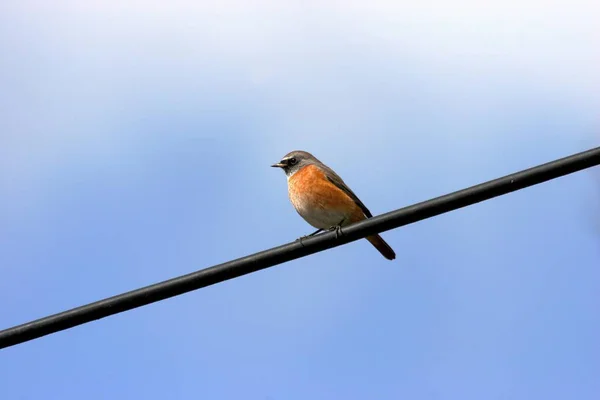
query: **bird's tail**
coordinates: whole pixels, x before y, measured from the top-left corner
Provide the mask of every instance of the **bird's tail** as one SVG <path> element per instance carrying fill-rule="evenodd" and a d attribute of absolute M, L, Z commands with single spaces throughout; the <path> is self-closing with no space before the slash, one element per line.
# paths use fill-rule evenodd
<path fill-rule="evenodd" d="M 387 259 L 392 261 L 396 256 L 394 250 L 378 235 L 372 235 L 365 238 Z"/>

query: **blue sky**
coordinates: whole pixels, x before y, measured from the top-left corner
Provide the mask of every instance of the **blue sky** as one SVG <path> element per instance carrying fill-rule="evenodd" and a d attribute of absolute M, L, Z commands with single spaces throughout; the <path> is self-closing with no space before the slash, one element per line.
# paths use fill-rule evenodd
<path fill-rule="evenodd" d="M 212 1 L 44 2 L 7 0 L 0 5 L 0 291 L 0 329 L 282 244 L 312 231 L 289 204 L 284 175 L 268 166 L 292 149 L 308 150 L 336 170 L 376 215 L 599 145 L 600 67 L 598 8 L 594 1 L 578 0 L 563 4 L 538 1 L 442 2 L 267 2 Z M 81 399 L 134 398 L 279 399 L 596 399 L 600 393 L 600 297 L 600 172 L 589 170 L 383 234 L 398 255 L 393 263 L 382 258 L 365 240 L 0 351 L 0 399 Z"/>

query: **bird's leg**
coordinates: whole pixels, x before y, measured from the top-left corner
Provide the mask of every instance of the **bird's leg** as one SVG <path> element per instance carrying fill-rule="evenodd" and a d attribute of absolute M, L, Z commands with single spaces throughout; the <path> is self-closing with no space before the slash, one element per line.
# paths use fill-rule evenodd
<path fill-rule="evenodd" d="M 306 236 L 313 236 L 322 231 L 323 231 L 323 229 L 319 229 L 314 232 Z"/>
<path fill-rule="evenodd" d="M 301 237 L 297 239 L 302 245 L 302 239 L 309 237 L 311 237 L 322 231 L 323 231 L 323 229 L 319 229 L 314 232 L 310 234 L 302 236 Z"/>
<path fill-rule="evenodd" d="M 342 225 L 346 218 L 343 218 L 338 224 L 330 227 L 329 230 L 330 231 L 335 231 L 336 233 L 336 239 L 340 239 L 338 238 L 343 235 L 343 232 L 341 231 Z"/>

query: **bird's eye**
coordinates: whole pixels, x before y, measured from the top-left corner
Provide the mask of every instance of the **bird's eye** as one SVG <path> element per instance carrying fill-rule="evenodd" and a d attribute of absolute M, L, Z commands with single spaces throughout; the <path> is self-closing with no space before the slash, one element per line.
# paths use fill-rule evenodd
<path fill-rule="evenodd" d="M 289 165 L 295 165 L 297 163 L 297 159 L 295 157 L 290 159 L 289 160 Z"/>

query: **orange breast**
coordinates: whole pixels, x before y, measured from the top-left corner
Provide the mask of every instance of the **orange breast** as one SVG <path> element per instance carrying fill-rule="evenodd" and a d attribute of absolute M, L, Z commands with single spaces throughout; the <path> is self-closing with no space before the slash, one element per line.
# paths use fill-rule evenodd
<path fill-rule="evenodd" d="M 290 199 L 294 206 L 301 215 L 310 213 L 312 214 L 321 210 L 337 211 L 347 216 L 349 222 L 355 222 L 364 219 L 365 217 L 361 209 L 348 195 L 328 180 L 325 174 L 317 167 L 313 165 L 304 167 L 289 178 L 288 183 L 288 190 Z"/>

